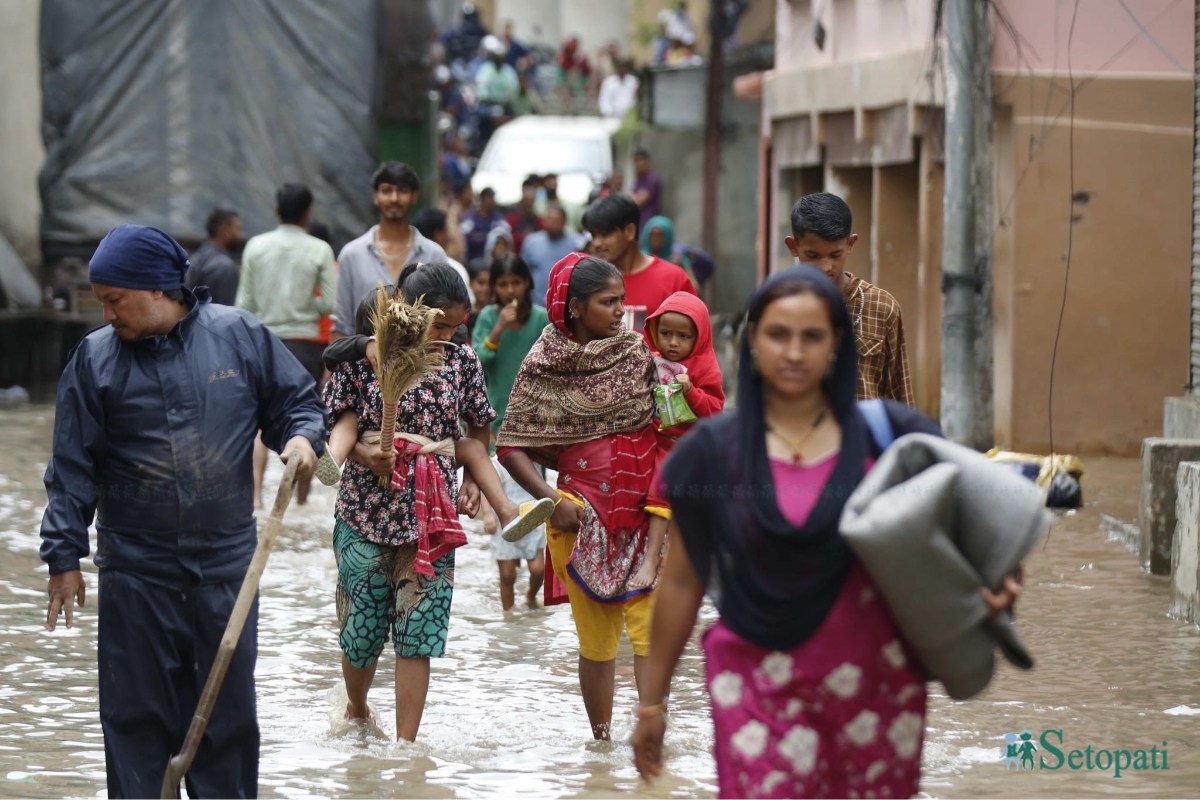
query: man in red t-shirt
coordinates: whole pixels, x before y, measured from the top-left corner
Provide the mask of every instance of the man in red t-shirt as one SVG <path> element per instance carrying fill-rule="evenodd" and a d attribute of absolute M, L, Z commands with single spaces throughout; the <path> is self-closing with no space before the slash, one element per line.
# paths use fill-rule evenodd
<path fill-rule="evenodd" d="M 640 211 L 636 203 L 628 194 L 613 193 L 597 200 L 587 208 L 582 221 L 582 227 L 592 235 L 591 253 L 616 265 L 624 278 L 626 294 L 625 300 L 626 324 L 630 329 L 644 332 L 643 327 L 647 315 L 654 312 L 664 300 L 678 290 L 696 294 L 695 288 L 686 272 L 676 264 L 641 252 L 638 246 Z"/>

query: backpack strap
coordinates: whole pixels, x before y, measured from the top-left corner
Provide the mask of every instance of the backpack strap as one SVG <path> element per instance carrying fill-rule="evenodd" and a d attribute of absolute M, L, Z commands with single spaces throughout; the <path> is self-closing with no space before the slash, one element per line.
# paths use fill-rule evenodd
<path fill-rule="evenodd" d="M 858 401 L 857 406 L 866 423 L 876 445 L 881 453 L 889 447 L 896 438 L 884 402 L 880 399 L 869 399 Z"/>

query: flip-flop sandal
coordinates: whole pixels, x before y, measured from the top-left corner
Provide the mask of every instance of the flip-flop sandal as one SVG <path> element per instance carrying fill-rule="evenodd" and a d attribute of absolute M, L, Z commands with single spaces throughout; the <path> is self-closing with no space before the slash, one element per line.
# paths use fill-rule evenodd
<path fill-rule="evenodd" d="M 531 505 L 523 513 L 510 523 L 501 531 L 501 535 L 504 540 L 510 542 L 518 541 L 546 522 L 552 516 L 555 506 L 554 501 L 548 498 L 542 498 Z"/>
<path fill-rule="evenodd" d="M 341 478 L 342 469 L 334 460 L 327 447 L 315 466 L 314 474 L 321 483 L 327 486 L 332 486 L 338 484 Z"/>

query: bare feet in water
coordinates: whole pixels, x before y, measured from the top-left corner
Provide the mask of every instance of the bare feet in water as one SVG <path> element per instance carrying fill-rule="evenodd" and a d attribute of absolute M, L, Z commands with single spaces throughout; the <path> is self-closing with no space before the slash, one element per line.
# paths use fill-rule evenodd
<path fill-rule="evenodd" d="M 536 609 L 540 607 L 540 603 L 538 598 L 538 594 L 536 590 L 531 590 L 526 593 L 527 606 L 531 609 Z"/>
<path fill-rule="evenodd" d="M 630 589 L 642 589 L 651 587 L 654 585 L 657 575 L 656 564 L 647 558 L 629 582 Z"/>
<path fill-rule="evenodd" d="M 344 719 L 349 720 L 359 720 L 374 725 L 375 721 L 374 715 L 369 708 L 364 709 L 363 713 L 355 713 L 352 704 L 348 702 L 347 703 L 344 715 Z"/>

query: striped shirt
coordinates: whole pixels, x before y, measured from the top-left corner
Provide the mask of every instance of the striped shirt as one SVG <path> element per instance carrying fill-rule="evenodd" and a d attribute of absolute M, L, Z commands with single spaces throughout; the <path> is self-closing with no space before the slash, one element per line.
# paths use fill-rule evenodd
<path fill-rule="evenodd" d="M 896 400 L 910 406 L 915 404 L 907 360 L 901 307 L 890 293 L 846 272 L 847 281 L 843 294 L 851 318 L 855 325 L 859 358 L 858 399 L 884 398 Z"/>

